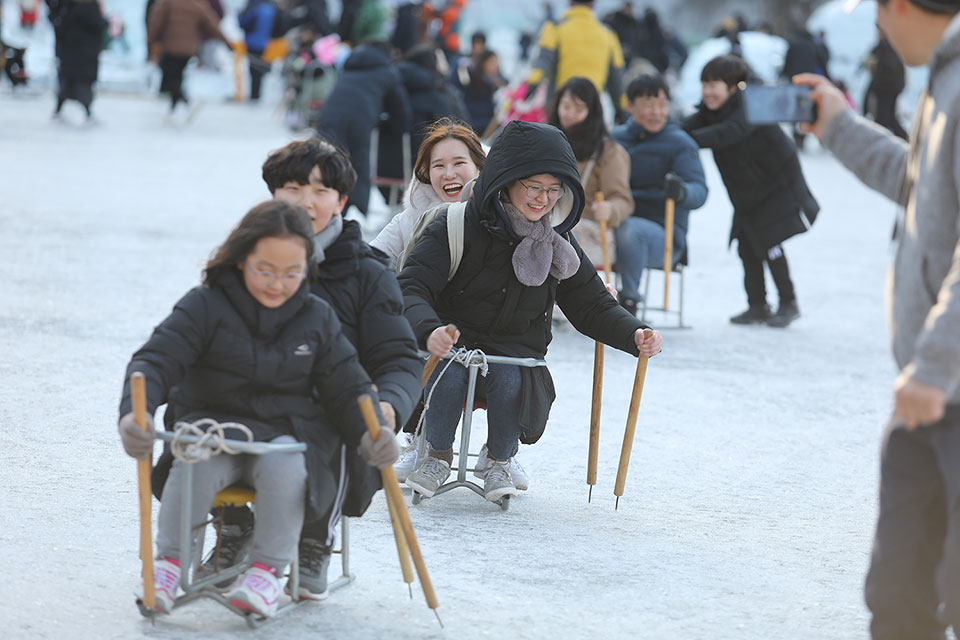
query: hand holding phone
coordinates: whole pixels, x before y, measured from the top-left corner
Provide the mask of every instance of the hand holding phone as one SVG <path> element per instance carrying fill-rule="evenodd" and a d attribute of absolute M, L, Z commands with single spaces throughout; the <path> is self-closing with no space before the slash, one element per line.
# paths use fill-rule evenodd
<path fill-rule="evenodd" d="M 785 123 L 811 123 L 816 121 L 816 107 L 809 95 L 811 90 L 810 86 L 794 85 L 779 85 L 775 86 L 749 85 L 743 91 L 743 99 L 746 119 L 749 124 L 758 125 Z"/>

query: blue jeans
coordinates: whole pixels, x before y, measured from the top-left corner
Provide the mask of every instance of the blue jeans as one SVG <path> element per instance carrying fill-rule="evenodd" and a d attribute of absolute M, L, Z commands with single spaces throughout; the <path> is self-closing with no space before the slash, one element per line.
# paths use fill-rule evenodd
<path fill-rule="evenodd" d="M 655 221 L 639 217 L 633 216 L 623 221 L 615 230 L 617 249 L 616 266 L 622 280 L 621 297 L 638 299 L 641 277 L 644 269 L 650 267 L 662 267 L 664 258 L 665 229 Z M 673 263 L 677 263 L 685 245 L 683 236 L 675 232 L 674 240 Z"/>
<path fill-rule="evenodd" d="M 488 433 L 487 437 L 488 457 L 495 460 L 504 461 L 516 455 L 519 445 L 520 426 L 518 421 L 521 404 L 521 376 L 518 365 L 490 364 L 487 377 L 478 375 L 476 398 L 486 400 L 488 416 Z M 433 392 L 424 420 L 427 441 L 435 451 L 448 451 L 452 449 L 467 393 L 468 369 L 455 362 L 448 367 Z M 428 383 L 425 392 L 430 392 L 437 377 L 446 365 L 448 361 L 441 361 Z"/>

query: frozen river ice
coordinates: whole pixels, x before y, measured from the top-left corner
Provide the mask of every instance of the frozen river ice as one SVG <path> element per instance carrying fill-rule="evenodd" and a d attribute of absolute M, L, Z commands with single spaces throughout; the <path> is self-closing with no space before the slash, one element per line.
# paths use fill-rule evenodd
<path fill-rule="evenodd" d="M 585 477 L 593 343 L 575 332 L 558 331 L 547 357 L 560 393 L 542 443 L 522 451 L 533 485 L 505 512 L 462 489 L 410 508 L 447 628 L 441 630 L 418 592 L 411 602 L 400 577 L 382 493 L 353 528 L 354 584 L 319 605 L 308 605 L 269 624 L 257 636 L 292 638 L 563 637 L 862 638 L 869 622 L 861 595 L 876 510 L 878 452 L 894 371 L 886 346 L 882 293 L 895 207 L 856 182 L 827 153 L 815 148 L 802 157 L 807 177 L 824 210 L 812 231 L 785 244 L 804 316 L 787 330 L 734 327 L 726 319 L 745 305 L 739 260 L 726 248 L 731 208 L 709 155 L 703 156 L 711 191 L 707 206 L 692 214 L 686 300 L 690 330 L 665 332 L 664 353 L 650 362 L 626 492 L 615 512 L 612 491 L 636 360 L 607 350 L 599 481 L 589 505 Z M 51 97 L 4 97 L 0 101 L 0 249 L 6 269 L 0 289 L 0 619 L 5 638 L 159 638 L 246 637 L 244 622 L 211 603 L 193 605 L 151 626 L 140 617 L 131 596 L 138 577 L 135 464 L 123 454 L 116 432 L 117 406 L 125 363 L 179 296 L 197 282 L 205 259 L 249 206 L 268 196 L 258 170 L 267 153 L 290 139 L 270 108 L 210 102 L 185 130 L 162 125 L 163 105 L 149 97 L 102 95 L 96 105 L 103 125 L 91 128 L 50 123 Z"/>

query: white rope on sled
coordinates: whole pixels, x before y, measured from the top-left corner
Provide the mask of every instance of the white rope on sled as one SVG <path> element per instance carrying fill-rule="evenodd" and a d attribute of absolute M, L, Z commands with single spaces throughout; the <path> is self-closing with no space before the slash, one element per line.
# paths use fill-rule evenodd
<path fill-rule="evenodd" d="M 193 464 L 224 452 L 231 454 L 240 453 L 227 444 L 225 429 L 235 429 L 243 433 L 248 442 L 253 442 L 254 438 L 250 429 L 245 425 L 233 422 L 220 423 L 210 418 L 203 418 L 193 423 L 180 421 L 175 424 L 174 436 L 170 446 L 172 454 L 184 463 Z M 200 440 L 194 443 L 188 443 L 181 440 L 184 435 L 197 436 Z"/>
<path fill-rule="evenodd" d="M 419 418 L 414 435 L 412 446 L 416 448 L 418 439 L 420 435 L 425 416 L 429 407 L 435 389 L 440 380 L 450 366 L 455 362 L 460 364 L 467 368 L 474 365 L 478 366 L 479 375 L 486 376 L 488 373 L 489 367 L 486 354 L 480 349 L 475 349 L 469 350 L 464 347 L 460 347 L 451 353 L 448 361 L 437 376 L 432 385 L 424 400 L 424 407 Z"/>

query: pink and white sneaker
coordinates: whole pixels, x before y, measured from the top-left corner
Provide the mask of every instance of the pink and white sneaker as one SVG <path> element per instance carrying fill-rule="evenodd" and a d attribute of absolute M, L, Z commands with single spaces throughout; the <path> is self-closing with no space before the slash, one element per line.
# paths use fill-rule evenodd
<path fill-rule="evenodd" d="M 180 581 L 181 568 L 179 560 L 163 557 L 159 557 L 154 560 L 154 579 L 156 606 L 156 610 L 161 613 L 169 613 L 174 605 Z M 144 586 L 142 580 L 137 594 L 142 602 L 144 591 Z"/>
<path fill-rule="evenodd" d="M 281 591 L 279 583 L 276 577 L 276 570 L 260 563 L 256 563 L 240 576 L 225 596 L 232 605 L 242 610 L 253 612 L 263 616 L 269 617 L 276 613 Z"/>

